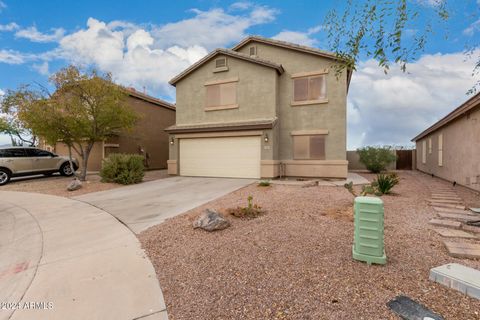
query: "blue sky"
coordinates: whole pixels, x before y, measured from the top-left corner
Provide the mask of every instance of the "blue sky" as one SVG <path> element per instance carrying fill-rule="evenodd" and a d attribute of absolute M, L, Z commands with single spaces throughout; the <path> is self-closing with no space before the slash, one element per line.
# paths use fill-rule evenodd
<path fill-rule="evenodd" d="M 37 82 L 46 85 L 49 75 L 70 62 L 111 72 L 118 83 L 139 89 L 146 88 L 147 93 L 171 101 L 175 99 L 175 89 L 167 84 L 169 79 L 216 47 L 230 47 L 247 35 L 255 34 L 327 49 L 326 35 L 322 25 L 325 14 L 332 8 L 343 9 L 346 1 L 272 1 L 250 2 L 226 1 L 66 1 L 54 0 L 44 1 L 0 0 L 0 93 L 26 83 Z M 374 61 L 362 59 L 352 81 L 348 99 L 348 145 L 350 149 L 363 145 L 380 144 L 408 145 L 412 137 L 468 98 L 466 93 L 478 79 L 471 75 L 475 61 L 463 53 L 466 46 L 474 47 L 480 44 L 480 0 L 460 1 L 449 1 L 450 20 L 445 23 L 436 25 L 423 54 L 408 66 L 408 73 L 403 73 L 394 67 L 386 76 Z M 412 0 L 408 3 L 419 10 L 421 14 L 417 25 L 409 25 L 409 34 L 417 33 L 436 4 L 436 0 Z M 0 145 L 9 142 L 7 138 L 0 136 Z M 480 56 L 478 49 L 474 57 Z"/>

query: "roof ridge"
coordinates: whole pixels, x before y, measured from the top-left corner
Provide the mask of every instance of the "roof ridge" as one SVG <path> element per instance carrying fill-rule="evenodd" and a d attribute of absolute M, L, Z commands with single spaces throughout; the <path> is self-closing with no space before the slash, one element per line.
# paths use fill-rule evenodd
<path fill-rule="evenodd" d="M 170 84 L 173 85 L 190 73 L 203 64 L 208 61 L 216 55 L 220 53 L 234 57 L 236 57 L 248 61 L 259 64 L 276 69 L 278 73 L 283 74 L 284 70 L 281 64 L 280 64 L 256 57 L 249 56 L 230 49 L 224 48 L 217 48 L 193 64 L 176 76 L 169 81 Z"/>
<path fill-rule="evenodd" d="M 250 41 L 255 40 L 262 42 L 269 43 L 274 45 L 278 45 L 291 48 L 291 49 L 295 49 L 303 51 L 307 51 L 313 53 L 319 54 L 330 58 L 337 59 L 341 59 L 333 52 L 313 47 L 302 45 L 287 41 L 269 38 L 258 35 L 249 35 L 234 46 L 232 50 L 236 51 Z"/>

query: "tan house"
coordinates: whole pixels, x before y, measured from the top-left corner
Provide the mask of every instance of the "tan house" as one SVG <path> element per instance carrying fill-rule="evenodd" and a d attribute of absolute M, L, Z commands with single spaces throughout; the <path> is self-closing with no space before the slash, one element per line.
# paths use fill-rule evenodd
<path fill-rule="evenodd" d="M 140 118 L 132 131 L 112 137 L 106 141 L 95 143 L 90 155 L 88 165 L 88 171 L 100 171 L 102 164 L 102 160 L 111 153 L 121 153 L 140 154 L 145 156 L 145 164 L 148 169 L 162 169 L 167 168 L 168 153 L 169 145 L 168 134 L 163 130 L 175 123 L 175 106 L 172 104 L 137 91 L 132 88 L 126 89 L 128 95 L 127 104 L 140 115 Z M 68 155 L 68 149 L 63 143 L 58 143 L 51 151 L 61 155 Z M 73 157 L 79 158 L 78 154 L 74 154 Z"/>
<path fill-rule="evenodd" d="M 255 178 L 272 178 L 280 175 L 308 177 L 334 177 L 343 178 L 347 176 L 346 144 L 346 100 L 351 74 L 349 69 L 337 75 L 334 68 L 339 62 L 334 54 L 313 48 L 251 35 L 231 49 L 217 49 L 181 73 L 169 82 L 176 87 L 176 124 L 166 129 L 170 136 L 170 157 L 168 163 L 169 174 L 188 176 Z"/>
<path fill-rule="evenodd" d="M 418 170 L 465 186 L 480 191 L 480 93 L 471 98 L 440 120 L 411 140 L 416 143 L 416 165 Z"/>

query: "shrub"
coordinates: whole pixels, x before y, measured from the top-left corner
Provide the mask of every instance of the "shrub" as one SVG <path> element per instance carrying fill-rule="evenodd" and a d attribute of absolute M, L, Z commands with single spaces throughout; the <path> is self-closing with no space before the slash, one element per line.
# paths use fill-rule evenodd
<path fill-rule="evenodd" d="M 396 156 L 393 152 L 393 149 L 390 147 L 374 147 L 368 146 L 363 148 L 357 149 L 357 153 L 359 154 L 360 162 L 364 164 L 369 171 L 375 173 L 380 173 L 381 171 L 385 171 L 388 165 L 396 160 Z"/>
<path fill-rule="evenodd" d="M 271 185 L 269 184 L 271 184 L 269 180 L 261 180 L 258 184 L 258 186 L 266 187 Z"/>
<path fill-rule="evenodd" d="M 236 217 L 245 218 L 254 218 L 259 216 L 265 213 L 265 212 L 261 207 L 256 204 L 253 204 L 253 197 L 249 195 L 248 199 L 248 203 L 247 207 L 240 207 L 228 209 L 226 211 L 227 213 Z"/>
<path fill-rule="evenodd" d="M 126 185 L 131 184 L 139 183 L 143 180 L 144 174 L 144 157 L 140 155 L 130 154 L 111 154 L 104 160 L 100 174 L 103 182 L 112 182 Z"/>
<path fill-rule="evenodd" d="M 355 192 L 353 188 L 353 183 L 351 180 L 349 183 L 345 183 L 344 186 L 353 196 L 356 196 Z"/>
<path fill-rule="evenodd" d="M 377 180 L 376 178 L 377 186 L 377 190 L 382 194 L 386 194 L 390 193 L 391 189 L 396 185 L 399 183 L 399 179 L 397 175 L 398 174 L 393 173 L 391 174 L 381 174 L 377 175 Z"/>

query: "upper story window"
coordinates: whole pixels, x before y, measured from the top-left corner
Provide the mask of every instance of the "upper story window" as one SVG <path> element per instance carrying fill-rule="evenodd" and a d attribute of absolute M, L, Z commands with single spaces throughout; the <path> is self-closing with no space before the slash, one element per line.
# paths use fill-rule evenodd
<path fill-rule="evenodd" d="M 214 81 L 205 83 L 206 91 L 206 102 L 205 109 L 206 111 L 226 109 L 238 108 L 237 99 L 237 86 L 238 78 L 231 79 Z"/>
<path fill-rule="evenodd" d="M 303 105 L 310 104 L 323 103 L 328 102 L 327 97 L 326 75 L 325 71 L 317 72 L 301 73 L 292 75 L 293 83 L 293 98 L 292 105 Z"/>

